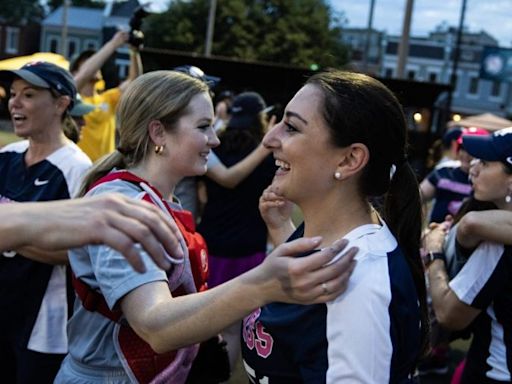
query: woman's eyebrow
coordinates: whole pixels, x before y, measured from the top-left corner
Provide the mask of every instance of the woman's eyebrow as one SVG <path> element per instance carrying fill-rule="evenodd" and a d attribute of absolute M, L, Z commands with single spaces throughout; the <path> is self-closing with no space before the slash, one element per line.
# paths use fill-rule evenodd
<path fill-rule="evenodd" d="M 308 121 L 306 120 L 301 116 L 298 113 L 290 111 L 286 111 L 285 114 L 286 117 L 294 117 L 298 119 L 304 123 L 306 125 L 308 125 Z"/>

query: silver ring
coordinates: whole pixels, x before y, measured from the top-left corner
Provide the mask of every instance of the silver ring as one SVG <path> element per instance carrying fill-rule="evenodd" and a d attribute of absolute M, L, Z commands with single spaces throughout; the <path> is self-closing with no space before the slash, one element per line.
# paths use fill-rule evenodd
<path fill-rule="evenodd" d="M 321 285 L 323 290 L 323 294 L 326 295 L 330 294 L 329 293 L 329 289 L 328 291 L 327 285 L 324 281 Z"/>

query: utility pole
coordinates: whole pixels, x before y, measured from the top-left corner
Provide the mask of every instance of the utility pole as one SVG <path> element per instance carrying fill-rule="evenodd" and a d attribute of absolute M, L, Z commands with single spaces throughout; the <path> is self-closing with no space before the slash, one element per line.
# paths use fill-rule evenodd
<path fill-rule="evenodd" d="M 462 0 L 462 4 L 458 28 L 456 37 L 455 48 L 453 52 L 452 71 L 451 69 L 450 82 L 451 90 L 449 91 L 446 106 L 446 115 L 448 119 L 450 118 L 453 96 L 455 89 L 457 81 L 457 73 L 460 54 L 460 48 L 462 40 L 462 33 L 464 25 L 464 21 L 466 8 L 466 0 Z"/>
<path fill-rule="evenodd" d="M 216 5 L 217 1 L 215 0 L 210 0 L 209 14 L 208 19 L 207 31 L 205 45 L 205 56 L 207 57 L 211 56 L 212 43 L 213 39 L 215 20 L 216 9 Z"/>
<path fill-rule="evenodd" d="M 412 16 L 413 5 L 414 1 L 412 0 L 407 0 L 406 3 L 402 33 L 400 44 L 398 50 L 397 73 L 397 78 L 403 79 L 404 77 L 405 68 L 409 50 L 409 46 L 410 28 Z"/>
<path fill-rule="evenodd" d="M 68 13 L 69 7 L 71 3 L 71 0 L 65 0 L 63 1 L 62 10 L 62 24 L 61 37 L 60 52 L 63 57 L 67 58 L 67 47 L 68 25 Z"/>
<path fill-rule="evenodd" d="M 373 17 L 375 2 L 375 0 L 370 0 L 370 5 L 368 21 L 366 36 L 364 52 L 363 53 L 363 68 L 362 68 L 364 72 L 368 72 L 368 62 L 369 58 L 370 44 L 372 29 Z"/>

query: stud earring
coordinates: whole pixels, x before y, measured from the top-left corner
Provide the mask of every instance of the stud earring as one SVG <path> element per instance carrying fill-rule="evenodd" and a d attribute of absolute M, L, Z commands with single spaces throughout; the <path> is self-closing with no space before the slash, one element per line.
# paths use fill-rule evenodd
<path fill-rule="evenodd" d="M 512 197 L 511 195 L 512 193 L 509 191 L 507 196 L 505 198 L 505 202 L 508 204 L 512 202 Z"/>
<path fill-rule="evenodd" d="M 158 155 L 162 154 L 163 150 L 164 150 L 164 146 L 162 145 L 156 145 L 154 149 L 155 153 Z"/>
<path fill-rule="evenodd" d="M 338 180 L 341 179 L 341 172 L 338 171 L 334 173 L 334 178 Z"/>

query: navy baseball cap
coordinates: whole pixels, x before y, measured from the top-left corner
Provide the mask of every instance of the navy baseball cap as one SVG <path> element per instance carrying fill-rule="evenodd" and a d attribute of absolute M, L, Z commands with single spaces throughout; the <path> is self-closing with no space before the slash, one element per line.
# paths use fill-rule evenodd
<path fill-rule="evenodd" d="M 77 91 L 73 78 L 69 72 L 61 67 L 49 62 L 38 61 L 26 64 L 17 70 L 6 70 L 0 71 L 0 78 L 7 80 L 11 82 L 17 77 L 21 78 L 30 84 L 37 87 L 47 89 L 52 89 L 61 95 L 65 95 L 70 96 L 71 100 L 68 110 L 73 108 L 76 98 Z"/>
<path fill-rule="evenodd" d="M 267 107 L 265 102 L 261 95 L 255 92 L 244 92 L 236 96 L 229 110 L 231 116 L 228 124 L 228 128 L 247 128 L 251 126 L 258 117 L 261 112 L 269 112 L 274 107 Z"/>
<path fill-rule="evenodd" d="M 471 155 L 476 158 L 488 161 L 499 161 L 505 164 L 508 168 L 512 170 L 512 127 L 508 127 L 494 132 L 493 134 L 485 136 L 477 136 L 473 135 L 463 136 L 463 145 L 466 151 Z"/>
<path fill-rule="evenodd" d="M 190 65 L 185 65 L 179 66 L 172 70 L 179 72 L 184 73 L 192 77 L 199 79 L 205 83 L 211 88 L 215 87 L 219 83 L 221 79 L 218 77 L 207 75 L 199 67 Z"/>

